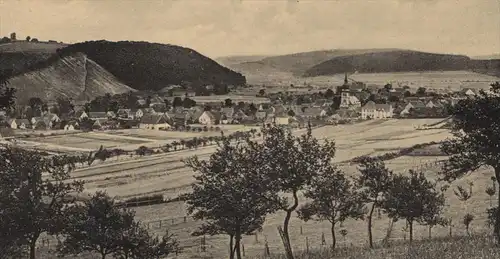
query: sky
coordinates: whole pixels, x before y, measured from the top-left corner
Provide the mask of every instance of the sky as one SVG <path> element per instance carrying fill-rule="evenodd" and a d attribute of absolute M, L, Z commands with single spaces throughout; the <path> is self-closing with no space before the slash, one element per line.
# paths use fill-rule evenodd
<path fill-rule="evenodd" d="M 125 40 L 144 41 L 173 44 L 191 48 L 212 58 L 233 55 L 276 55 L 326 49 L 399 48 L 441 53 L 462 54 L 472 56 L 500 53 L 500 1 L 494 0 L 298 0 L 107 0 L 0 0 L 0 35 L 6 36 L 15 31 L 20 39 L 29 36 L 44 40 L 55 40 L 69 43 L 104 39 L 112 41 Z"/>

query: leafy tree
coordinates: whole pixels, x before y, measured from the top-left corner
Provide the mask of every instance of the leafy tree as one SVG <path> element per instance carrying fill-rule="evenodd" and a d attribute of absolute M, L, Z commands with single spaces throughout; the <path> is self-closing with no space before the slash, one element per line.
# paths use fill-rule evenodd
<path fill-rule="evenodd" d="M 172 103 L 172 105 L 175 109 L 175 107 L 179 107 L 183 106 L 183 101 L 181 97 L 177 96 L 178 97 L 175 97 Z"/>
<path fill-rule="evenodd" d="M 74 112 L 74 106 L 69 98 L 57 98 L 56 100 L 58 109 L 59 109 L 60 114 L 69 114 L 73 112 Z"/>
<path fill-rule="evenodd" d="M 114 199 L 110 197 L 104 192 L 97 192 L 88 200 L 81 204 L 76 204 L 69 210 L 66 225 L 62 232 L 64 239 L 58 247 L 58 252 L 62 255 L 78 255 L 84 252 L 91 252 L 98 253 L 103 259 L 110 255 L 113 255 L 119 258 L 147 258 L 150 247 L 150 237 L 146 230 L 137 222 L 134 219 L 134 212 L 118 206 Z"/>
<path fill-rule="evenodd" d="M 182 106 L 185 108 L 190 108 L 196 106 L 196 101 L 193 100 L 188 97 L 185 97 L 183 101 Z M 175 103 L 175 100 L 174 101 Z"/>
<path fill-rule="evenodd" d="M 3 70 L 1 71 L 0 72 L 0 111 L 4 111 L 8 112 L 11 111 L 15 103 L 15 97 L 16 89 L 14 88 L 8 87 L 8 79 L 11 74 L 11 71 Z"/>
<path fill-rule="evenodd" d="M 226 98 L 228 99 L 225 99 L 224 104 L 225 107 L 232 107 L 233 105 L 232 100 L 230 98 Z"/>
<path fill-rule="evenodd" d="M 144 258 L 148 258 L 155 259 L 166 258 L 169 254 L 174 253 L 178 254 L 181 250 L 177 241 L 172 234 L 169 234 L 167 230 L 166 234 L 161 237 L 157 236 L 153 238 L 150 238 L 148 246 L 148 253 L 147 257 L 141 257 Z"/>
<path fill-rule="evenodd" d="M 391 102 L 399 102 L 400 100 L 400 98 L 399 97 L 395 95 L 392 95 L 388 97 L 388 101 Z"/>
<path fill-rule="evenodd" d="M 36 38 L 32 38 L 31 41 L 32 42 L 38 42 L 40 41 Z"/>
<path fill-rule="evenodd" d="M 368 223 L 368 237 L 370 248 L 373 248 L 372 223 L 373 214 L 374 210 L 382 205 L 384 196 L 389 190 L 392 183 L 393 173 L 386 167 L 384 162 L 380 158 L 374 157 L 365 157 L 361 159 L 358 169 L 361 174 L 355 178 L 355 183 L 364 201 L 368 203 L 372 203 L 367 219 Z"/>
<path fill-rule="evenodd" d="M 353 184 L 345 176 L 343 172 L 338 170 L 333 166 L 330 166 L 313 179 L 310 186 L 306 191 L 304 196 L 312 200 L 301 207 L 298 212 L 301 219 L 307 221 L 314 217 L 321 221 L 326 220 L 331 223 L 332 245 L 332 249 L 335 249 L 336 243 L 335 227 L 337 223 L 342 222 L 349 218 L 358 219 L 362 219 L 365 213 L 364 206 L 359 197 L 355 192 Z"/>
<path fill-rule="evenodd" d="M 333 97 L 335 94 L 333 90 L 331 89 L 327 89 L 325 93 L 325 98 L 329 99 L 333 98 Z"/>
<path fill-rule="evenodd" d="M 16 34 L 16 32 L 12 32 L 10 35 L 10 39 L 15 41 L 17 39 Z"/>
<path fill-rule="evenodd" d="M 42 111 L 42 107 L 44 104 L 44 103 L 40 98 L 36 97 L 33 97 L 29 99 L 29 105 L 33 112 L 33 115 L 36 116 L 41 116 Z"/>
<path fill-rule="evenodd" d="M 142 156 L 149 155 L 152 153 L 152 150 L 145 146 L 141 146 L 137 149 L 136 150 L 136 155 Z"/>
<path fill-rule="evenodd" d="M 270 182 L 266 175 L 265 168 L 259 158 L 259 154 L 253 146 L 256 145 L 248 140 L 246 145 L 239 143 L 232 146 L 229 139 L 225 138 L 221 142 L 217 151 L 211 155 L 209 161 L 201 161 L 195 156 L 185 161 L 186 165 L 194 170 L 196 182 L 192 186 L 192 193 L 185 195 L 189 213 L 196 219 L 204 220 L 204 224 L 192 235 L 205 235 L 228 234 L 230 244 L 230 258 L 241 258 L 240 245 L 242 235 L 248 235 L 261 228 L 267 214 L 274 212 L 282 202 L 277 193 L 268 187 Z"/>
<path fill-rule="evenodd" d="M 67 156 L 44 157 L 41 153 L 34 151 L 29 151 L 17 148 L 6 147 L 0 150 L 0 185 L 0 206 L 2 210 L 0 214 L 0 236 L 10 237 L 10 243 L 29 248 L 29 258 L 35 258 L 36 250 L 36 242 L 42 233 L 54 234 L 60 231 L 65 218 L 64 213 L 74 200 L 70 198 L 70 194 L 81 192 L 83 188 L 83 183 L 79 181 L 69 181 L 70 177 L 69 172 L 75 168 L 71 158 Z M 42 177 L 45 173 L 48 177 Z"/>
<path fill-rule="evenodd" d="M 424 87 L 419 87 L 416 92 L 416 94 L 420 96 L 424 96 L 426 92 L 426 88 Z"/>
<path fill-rule="evenodd" d="M 443 143 L 441 147 L 445 154 L 450 156 L 448 161 L 443 165 L 442 176 L 444 180 L 452 181 L 460 177 L 469 172 L 472 172 L 484 165 L 492 167 L 494 171 L 497 182 L 500 182 L 500 140 L 498 137 L 500 134 L 500 117 L 497 116 L 500 111 L 500 83 L 497 82 L 491 85 L 491 94 L 481 90 L 474 98 L 463 99 L 459 101 L 449 112 L 452 117 L 451 131 L 454 137 Z M 495 224 L 495 234 L 500 244 L 500 216 L 499 222 Z M 500 191 L 497 203 L 500 208 Z"/>
<path fill-rule="evenodd" d="M 440 215 L 442 211 L 445 201 L 443 193 L 436 189 L 436 184 L 429 181 L 422 172 L 418 173 L 412 170 L 409 171 L 409 176 L 403 175 L 393 175 L 393 183 L 386 195 L 383 207 L 390 217 L 396 220 L 399 219 L 405 219 L 409 227 L 410 243 L 413 241 L 413 223 L 416 222 L 423 224 L 429 219 Z"/>
<path fill-rule="evenodd" d="M 262 90 L 259 90 L 258 96 L 265 96 L 266 94 L 265 89 L 260 89 Z"/>
<path fill-rule="evenodd" d="M 31 39 L 31 37 L 29 36 L 28 37 L 27 35 L 26 40 L 28 43 Z"/>
<path fill-rule="evenodd" d="M 474 216 L 472 214 L 468 213 L 465 215 L 464 215 L 463 219 L 463 223 L 466 229 L 466 232 L 469 237 L 470 235 L 470 230 L 469 232 L 470 226 L 470 225 L 474 219 Z"/>
<path fill-rule="evenodd" d="M 259 149 L 263 157 L 262 161 L 266 162 L 268 168 L 267 173 L 273 180 L 272 186 L 278 192 L 288 193 L 292 196 L 291 204 L 287 201 L 285 206 L 280 207 L 285 211 L 285 216 L 283 224 L 283 240 L 287 258 L 293 259 L 293 252 L 290 243 L 288 228 L 290 219 L 293 213 L 299 205 L 298 192 L 308 186 L 316 175 L 330 165 L 335 153 L 335 143 L 327 140 L 324 144 L 320 144 L 317 139 L 312 136 L 312 131 L 309 124 L 307 133 L 299 137 L 294 137 L 291 132 L 280 126 L 273 126 L 261 129 L 264 140 Z"/>
<path fill-rule="evenodd" d="M 492 207 L 492 198 L 495 194 L 496 192 L 495 188 L 491 187 L 487 187 L 485 191 L 486 193 L 489 197 L 490 203 L 490 207 Z"/>

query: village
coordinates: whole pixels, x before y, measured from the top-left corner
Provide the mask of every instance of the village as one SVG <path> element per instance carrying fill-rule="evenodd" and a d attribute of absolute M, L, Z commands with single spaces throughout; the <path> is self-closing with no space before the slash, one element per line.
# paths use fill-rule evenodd
<path fill-rule="evenodd" d="M 270 124 L 286 125 L 292 128 L 303 128 L 309 123 L 313 125 L 330 125 L 355 122 L 360 120 L 398 118 L 447 118 L 447 106 L 454 105 L 459 99 L 473 96 L 478 93 L 472 89 L 464 89 L 455 92 L 437 93 L 424 88 L 412 89 L 407 86 L 393 88 L 390 84 L 380 87 L 369 87 L 361 82 L 349 82 L 346 74 L 343 86 L 338 86 L 335 92 L 329 89 L 324 92 L 274 93 L 267 95 L 263 89 L 256 95 L 265 101 L 258 103 L 240 101 L 236 104 L 228 94 L 224 102 L 195 102 L 193 93 L 182 91 L 171 92 L 165 96 L 155 94 L 142 97 L 138 94 L 134 107 L 119 107 L 109 108 L 105 105 L 85 103 L 68 104 L 72 107 L 64 112 L 59 102 L 21 107 L 17 115 L 2 114 L 2 134 L 4 138 L 11 136 L 18 130 L 29 130 L 44 131 L 48 130 L 71 131 L 79 130 L 90 131 L 137 128 L 149 130 L 172 131 L 202 131 L 213 130 L 216 125 L 238 124 L 252 126 L 258 126 Z"/>

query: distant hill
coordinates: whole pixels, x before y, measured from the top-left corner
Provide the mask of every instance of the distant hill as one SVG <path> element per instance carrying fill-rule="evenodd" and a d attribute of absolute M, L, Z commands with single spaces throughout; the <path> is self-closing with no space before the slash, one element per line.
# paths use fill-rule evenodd
<path fill-rule="evenodd" d="M 240 64 L 241 63 L 259 61 L 269 56 L 265 56 L 251 55 L 245 56 L 241 55 L 243 56 L 235 56 L 219 57 L 214 60 L 221 64 L 229 67 L 232 65 Z"/>
<path fill-rule="evenodd" d="M 173 45 L 142 42 L 131 42 L 125 41 L 119 42 L 97 41 L 90 41 L 71 45 L 58 51 L 59 56 L 65 56 L 80 52 L 85 54 L 91 59 L 108 71 L 125 84 L 137 90 L 160 90 L 166 86 L 171 85 L 190 85 L 194 88 L 209 84 L 219 87 L 225 85 L 242 85 L 247 82 L 244 76 L 218 64 L 217 62 L 191 49 Z"/>
<path fill-rule="evenodd" d="M 17 104 L 27 104 L 30 97 L 39 97 L 45 100 L 54 100 L 59 97 L 67 97 L 79 101 L 89 100 L 107 93 L 115 94 L 127 92 L 135 90 L 119 82 L 119 80 L 92 60 L 88 59 L 86 55 L 81 53 L 77 53 L 56 60 L 46 67 L 34 71 L 21 74 L 13 77 L 9 79 L 10 86 L 17 89 Z"/>
<path fill-rule="evenodd" d="M 314 76 L 329 75 L 341 73 L 357 71 L 361 73 L 405 72 L 412 71 L 444 71 L 467 70 L 470 58 L 466 56 L 441 54 L 436 54 L 416 51 L 404 50 L 397 50 L 395 51 L 379 52 L 342 56 L 338 56 L 318 64 L 306 70 L 303 75 L 307 77 Z"/>
<path fill-rule="evenodd" d="M 230 68 L 242 73 L 254 73 L 255 71 L 264 72 L 268 71 L 272 73 L 277 70 L 283 72 L 288 72 L 300 77 L 305 71 L 314 66 L 335 57 L 341 56 L 388 51 L 396 49 L 336 49 L 334 50 L 328 50 L 314 51 L 267 57 L 256 61 L 247 61 L 237 64 L 227 64 Z"/>
<path fill-rule="evenodd" d="M 498 54 L 486 55 L 480 56 L 476 56 L 472 57 L 472 59 L 479 60 L 487 60 L 496 59 L 500 59 L 500 53 L 496 53 Z"/>
<path fill-rule="evenodd" d="M 195 88 L 210 84 L 217 88 L 226 85 L 242 85 L 246 83 L 245 77 L 223 66 L 191 49 L 178 46 L 143 42 L 122 42 L 92 41 L 68 45 L 56 43 L 36 43 L 20 41 L 10 43 L 0 44 L 0 73 L 9 74 L 14 78 L 10 81 L 15 83 L 17 87 L 24 89 L 21 95 L 27 94 L 32 97 L 32 90 L 27 89 L 27 85 L 41 96 L 64 95 L 74 98 L 80 99 L 86 96 L 94 96 L 107 93 L 116 93 L 131 89 L 142 90 L 159 90 L 169 85 L 181 85 Z M 78 79 L 85 63 L 99 71 L 94 78 L 90 78 L 91 85 L 90 90 L 80 91 L 83 86 Z M 79 57 L 85 56 L 86 63 Z M 19 96 L 21 100 L 27 96 Z M 66 91 L 63 87 L 70 87 Z M 68 65 L 68 60 L 72 60 Z"/>

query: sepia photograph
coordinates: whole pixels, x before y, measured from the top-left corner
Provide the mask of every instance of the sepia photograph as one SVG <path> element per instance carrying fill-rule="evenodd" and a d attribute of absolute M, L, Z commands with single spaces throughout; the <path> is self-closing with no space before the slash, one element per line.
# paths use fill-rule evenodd
<path fill-rule="evenodd" d="M 500 0 L 0 0 L 0 259 L 438 259 L 500 259 Z"/>

